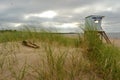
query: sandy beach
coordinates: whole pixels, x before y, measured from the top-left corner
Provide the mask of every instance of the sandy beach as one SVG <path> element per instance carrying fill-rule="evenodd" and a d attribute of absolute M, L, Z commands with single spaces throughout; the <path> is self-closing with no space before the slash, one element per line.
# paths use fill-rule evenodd
<path fill-rule="evenodd" d="M 120 47 L 120 39 L 113 39 L 111 38 L 110 40 L 113 45 L 117 47 Z"/>
<path fill-rule="evenodd" d="M 42 62 L 44 61 L 41 61 L 46 59 L 46 55 L 45 46 L 47 46 L 47 44 L 42 43 L 38 43 L 38 44 L 40 48 L 38 49 L 31 48 L 26 46 L 23 46 L 21 41 L 19 42 L 14 42 L 10 43 L 12 42 L 7 43 L 7 45 L 3 43 L 0 44 L 0 48 L 4 53 L 6 50 L 6 53 L 9 55 L 6 56 L 11 56 L 11 58 L 13 57 L 14 59 L 15 56 L 17 62 L 18 63 L 16 63 L 11 66 L 14 66 L 13 70 L 14 70 L 18 72 L 17 74 L 19 74 L 19 70 L 25 63 L 26 61 L 26 64 L 32 66 L 36 68 L 37 66 L 38 68 L 41 67 L 37 65 L 39 64 L 43 64 Z M 70 56 L 72 53 L 76 53 L 77 52 L 81 53 L 81 58 L 83 61 L 83 62 L 87 63 L 87 66 L 89 66 L 89 62 L 86 62 L 88 61 L 84 59 L 82 55 L 82 52 L 79 48 L 79 50 L 75 48 L 59 46 L 55 45 L 53 45 L 49 46 L 53 49 L 54 53 L 57 53 L 55 54 L 59 55 L 59 53 L 63 53 L 65 52 L 69 53 Z M 5 80 L 11 79 L 9 80 L 14 80 L 11 75 L 11 71 L 10 73 L 8 68 L 7 70 L 5 67 L 2 69 L 6 71 L 5 72 L 1 72 L 0 75 L 0 80 L 7 79 Z M 25 80 L 34 80 L 34 78 L 29 76 L 36 74 L 34 72 L 34 70 L 30 70 L 25 78 Z M 110 39 L 110 40 L 114 46 L 115 45 L 116 47 L 120 47 L 120 39 Z M 84 76 L 83 80 L 88 80 L 87 76 L 88 77 L 89 77 L 94 74 L 89 75 L 91 74 L 81 74 Z M 102 80 L 97 77 L 96 78 L 98 80 Z M 11 54 L 8 54 L 7 51 L 8 52 L 12 53 Z M 15 53 L 15 55 L 14 57 L 14 54 L 13 53 Z M 12 52 L 9 51 L 14 51 Z M 5 66 L 7 65 L 3 65 Z M 55 47 L 56 46 L 58 47 Z M 17 68 L 19 69 L 16 69 Z"/>

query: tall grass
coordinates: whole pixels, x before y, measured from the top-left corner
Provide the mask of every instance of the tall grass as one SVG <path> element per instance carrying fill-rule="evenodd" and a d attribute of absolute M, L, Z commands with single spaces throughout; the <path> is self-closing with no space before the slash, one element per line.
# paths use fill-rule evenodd
<path fill-rule="evenodd" d="M 69 46 L 76 46 L 76 47 L 80 46 L 79 43 L 81 43 L 81 40 L 77 38 L 78 39 L 74 38 L 66 37 L 61 34 L 54 33 L 48 32 L 32 32 L 34 31 L 31 32 L 28 28 L 28 31 L 23 32 L 25 31 L 15 31 L 11 32 L 10 30 L 10 32 L 8 31 L 0 34 L 1 38 L 0 36 L 0 43 L 5 42 L 14 42 L 12 41 L 16 42 L 15 41 L 27 40 L 28 39 L 29 40 L 30 39 L 34 41 L 37 41 L 46 42 L 50 44 L 54 44 L 57 43 L 58 45 Z"/>
<path fill-rule="evenodd" d="M 111 44 L 107 44 L 102 42 L 97 34 L 97 32 L 93 31 L 89 31 L 85 33 L 85 37 L 84 41 L 80 35 L 79 35 L 75 38 L 66 37 L 61 34 L 54 34 L 46 32 L 40 32 L 30 31 L 29 29 L 26 31 L 15 31 L 11 32 L 7 31 L 7 32 L 0 33 L 0 79 L 3 80 L 10 80 L 8 79 L 15 80 L 87 80 L 120 80 L 120 62 L 119 57 L 120 59 L 120 53 L 119 49 Z M 29 64 L 27 60 L 23 61 L 21 65 L 18 54 L 23 51 L 18 51 L 21 46 L 21 42 L 24 40 L 32 40 L 32 41 L 40 44 L 40 48 L 36 49 L 33 49 L 33 54 L 37 54 L 39 57 L 36 62 L 36 66 L 33 62 L 32 64 L 34 65 Z M 25 48 L 28 49 L 30 48 Z M 6 75 L 7 72 L 7 77 Z"/>
<path fill-rule="evenodd" d="M 52 47 L 48 46 L 45 47 L 46 57 L 45 55 L 44 59 L 39 59 L 42 61 L 42 65 L 41 62 L 37 67 L 39 68 L 33 67 L 31 68 L 36 72 L 33 74 L 37 74 L 37 76 L 35 76 L 37 80 L 75 80 L 80 79 L 78 80 L 83 80 L 85 79 L 84 74 L 88 73 L 90 69 L 89 68 L 89 64 L 86 60 L 85 61 L 81 55 L 80 50 L 75 49 L 72 51 L 71 51 L 67 49 L 66 48 L 63 52 L 62 50 L 63 49 L 61 49 L 57 51 Z M 91 76 L 86 76 L 89 78 L 91 78 Z M 93 78 L 93 75 L 92 76 Z"/>
<path fill-rule="evenodd" d="M 87 57 L 91 62 L 91 67 L 93 68 L 94 72 L 95 72 L 99 75 L 98 76 L 105 80 L 120 80 L 120 77 L 117 75 L 120 75 L 120 63 L 119 65 L 120 59 L 119 61 L 120 55 L 120 50 L 116 47 L 111 44 L 107 44 L 102 42 L 99 37 L 98 33 L 94 30 L 95 31 L 88 30 L 85 34 L 85 45 L 87 45 L 87 47 L 85 51 L 86 51 L 86 55 Z M 88 27 L 90 27 L 89 25 Z"/>

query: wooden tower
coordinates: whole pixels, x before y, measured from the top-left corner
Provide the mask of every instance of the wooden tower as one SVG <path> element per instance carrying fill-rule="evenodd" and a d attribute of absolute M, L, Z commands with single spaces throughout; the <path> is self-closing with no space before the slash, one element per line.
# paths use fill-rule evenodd
<path fill-rule="evenodd" d="M 90 31 L 96 31 L 100 36 L 101 41 L 103 38 L 105 39 L 107 43 L 111 43 L 111 42 L 108 37 L 104 30 L 102 29 L 101 24 L 102 20 L 104 17 L 105 16 L 93 15 L 89 15 L 91 16 L 87 16 L 85 19 L 85 32 Z"/>

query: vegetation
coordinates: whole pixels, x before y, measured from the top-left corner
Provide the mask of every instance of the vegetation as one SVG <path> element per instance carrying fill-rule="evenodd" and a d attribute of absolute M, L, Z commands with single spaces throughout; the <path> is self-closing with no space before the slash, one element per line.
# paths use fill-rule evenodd
<path fill-rule="evenodd" d="M 120 55 L 120 50 L 116 47 L 111 44 L 106 44 L 102 42 L 96 32 L 92 31 L 94 32 L 90 32 L 86 33 L 86 38 L 88 38 L 84 41 L 86 41 L 87 48 L 86 53 L 86 57 L 90 60 L 91 64 L 91 66 L 95 72 L 99 76 L 104 80 L 119 80 L 120 78 L 118 75 L 120 75 L 120 66 L 119 61 L 120 63 L 119 59 Z"/>
<path fill-rule="evenodd" d="M 85 34 L 84 39 L 79 34 L 74 38 L 70 37 L 66 37 L 62 34 L 54 34 L 46 32 L 35 32 L 28 30 L 26 31 L 2 31 L 0 34 L 0 80 L 120 80 L 120 59 L 119 61 L 120 56 L 120 52 L 119 48 L 116 47 L 111 44 L 107 44 L 102 42 L 96 32 L 92 31 L 94 32 L 89 31 Z M 34 42 L 40 46 L 40 48 L 38 49 L 27 48 L 27 47 L 21 45 L 22 40 L 29 40 Z M 26 52 L 23 51 L 26 50 Z"/>

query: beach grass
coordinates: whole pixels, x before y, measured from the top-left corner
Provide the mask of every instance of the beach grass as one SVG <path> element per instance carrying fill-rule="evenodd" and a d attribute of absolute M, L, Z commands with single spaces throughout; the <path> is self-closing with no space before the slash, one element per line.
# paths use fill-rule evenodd
<path fill-rule="evenodd" d="M 96 32 L 89 32 L 88 30 L 88 33 L 84 35 L 84 38 L 79 34 L 78 33 L 76 37 L 67 37 L 62 34 L 53 33 L 47 32 L 38 32 L 32 31 L 28 30 L 22 31 L 8 31 L 0 32 L 0 80 L 120 80 L 120 59 L 119 61 L 120 56 L 120 52 L 119 48 L 111 44 L 107 44 L 101 41 L 99 37 Z M 40 48 L 36 49 L 31 48 L 23 46 L 21 43 L 24 40 L 29 40 L 36 44 L 40 46 Z"/>

